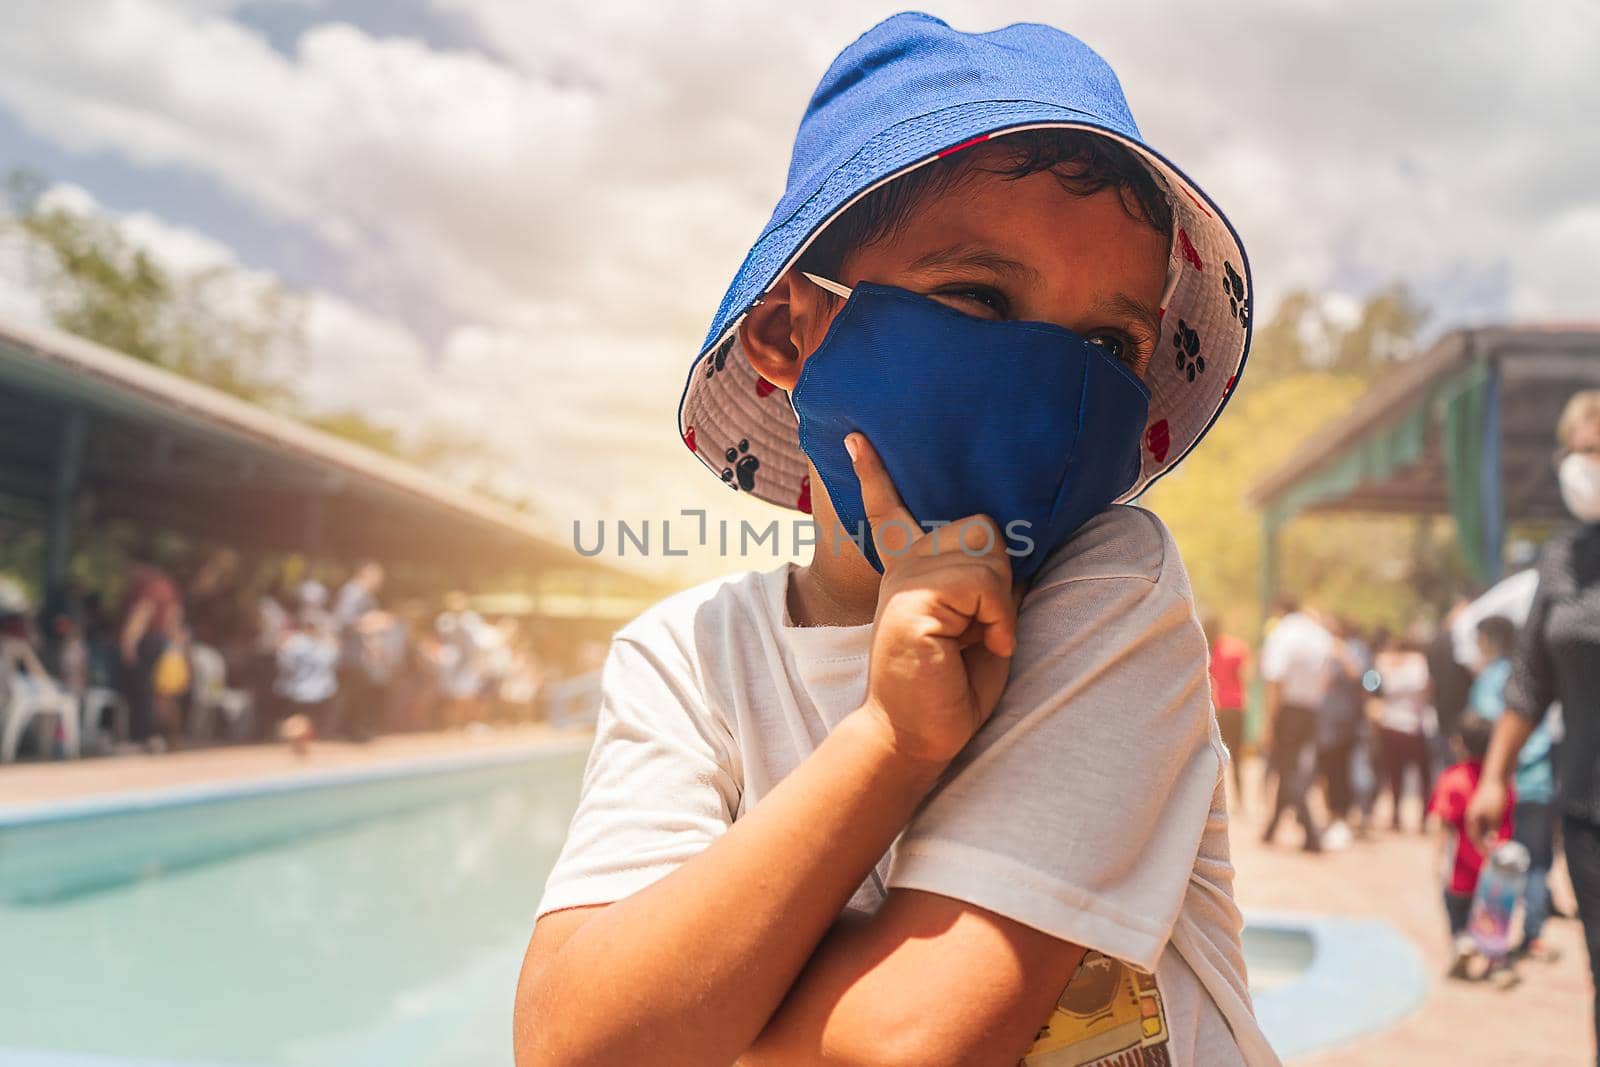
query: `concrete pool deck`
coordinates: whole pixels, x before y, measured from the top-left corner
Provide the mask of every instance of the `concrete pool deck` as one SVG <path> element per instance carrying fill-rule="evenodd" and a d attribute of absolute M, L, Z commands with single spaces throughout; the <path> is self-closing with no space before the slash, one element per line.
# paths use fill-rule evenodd
<path fill-rule="evenodd" d="M 1309 855 L 1299 851 L 1299 832 L 1292 819 L 1279 832 L 1279 844 L 1269 849 L 1258 840 L 1266 806 L 1255 796 L 1244 815 L 1235 808 L 1231 835 L 1239 902 L 1248 911 L 1312 912 L 1386 921 L 1419 950 L 1431 984 L 1419 1008 L 1392 1026 L 1353 1042 L 1293 1059 L 1294 1067 L 1448 1067 L 1464 1064 L 1517 1064 L 1521 1067 L 1575 1067 L 1594 1063 L 1589 978 L 1579 924 L 1574 920 L 1552 919 L 1544 933 L 1563 955 L 1553 964 L 1523 963 L 1518 969 L 1522 984 L 1502 993 L 1485 984 L 1445 981 L 1450 946 L 1435 876 L 1436 838 L 1411 830 L 1397 834 L 1383 830 L 1343 851 Z M 1570 910 L 1572 895 L 1563 870 L 1553 881 L 1557 902 Z M 1261 779 L 1258 764 L 1246 766 L 1247 792 Z M 1419 807 L 1414 797 L 1404 810 L 1408 827 L 1416 824 Z M 1387 801 L 1379 801 L 1379 825 L 1387 825 Z"/>
<path fill-rule="evenodd" d="M 1433 876 L 1435 841 L 1418 833 L 1380 833 L 1341 852 L 1307 856 L 1298 850 L 1298 830 L 1286 826 L 1275 849 L 1258 843 L 1263 804 L 1254 796 L 1245 814 L 1235 813 L 1232 837 L 1240 903 L 1250 912 L 1317 913 L 1383 921 L 1404 935 L 1420 953 L 1432 982 L 1420 1007 L 1394 1025 L 1344 1045 L 1294 1059 L 1295 1067 L 1386 1067 L 1398 1063 L 1455 1067 L 1459 1063 L 1515 1063 L 1532 1067 L 1566 1067 L 1594 1062 L 1589 1027 L 1590 994 L 1580 932 L 1576 921 L 1553 919 L 1546 936 L 1564 955 L 1555 965 L 1522 964 L 1522 985 L 1507 992 L 1441 980 L 1449 950 Z M 69 763 L 0 766 L 0 810 L 16 811 L 105 795 L 254 781 L 321 771 L 357 770 L 538 744 L 571 745 L 582 735 L 534 725 L 473 732 L 396 735 L 360 745 L 319 741 L 303 759 L 281 744 L 205 749 L 158 756 L 126 756 Z M 1557 877 L 1557 901 L 1570 904 L 1570 889 Z M 1259 782 L 1259 768 L 1247 767 L 1246 782 Z"/>
<path fill-rule="evenodd" d="M 318 771 L 351 770 L 538 744 L 570 744 L 583 736 L 581 732 L 559 731 L 541 724 L 500 727 L 483 731 L 453 731 L 387 735 L 362 744 L 339 741 L 315 741 L 304 756 L 297 755 L 284 743 L 204 748 L 153 755 L 139 754 L 50 763 L 23 763 L 0 766 L 0 810 L 17 810 L 104 795 L 267 779 Z"/>

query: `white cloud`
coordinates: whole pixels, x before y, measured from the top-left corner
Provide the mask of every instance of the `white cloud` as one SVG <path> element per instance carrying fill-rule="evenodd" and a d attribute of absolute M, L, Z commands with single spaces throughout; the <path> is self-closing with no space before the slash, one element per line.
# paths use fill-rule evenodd
<path fill-rule="evenodd" d="M 403 430 L 419 428 L 431 414 L 420 417 L 438 386 L 437 376 L 430 370 L 425 345 L 403 325 L 370 312 L 335 294 L 311 290 L 296 292 L 304 318 L 305 356 L 276 371 L 288 375 L 296 395 L 313 411 L 362 410 Z M 145 211 L 118 215 L 105 209 L 87 189 L 68 183 L 56 183 L 41 193 L 40 208 L 107 218 L 130 244 L 146 253 L 169 274 L 181 281 L 219 270 L 227 285 L 208 289 L 208 297 L 245 315 L 258 313 L 257 296 L 269 288 L 283 288 L 283 280 L 270 272 L 247 268 L 229 246 L 191 227 L 174 224 Z M 0 246 L 0 291 L 7 294 L 0 313 L 41 324 L 48 320 L 39 297 L 37 251 L 30 259 L 25 242 L 12 233 Z"/>

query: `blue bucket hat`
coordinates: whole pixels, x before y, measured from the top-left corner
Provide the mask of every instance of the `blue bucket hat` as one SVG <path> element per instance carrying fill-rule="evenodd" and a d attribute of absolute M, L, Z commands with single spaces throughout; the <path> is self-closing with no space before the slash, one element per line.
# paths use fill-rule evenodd
<path fill-rule="evenodd" d="M 1167 159 L 1143 141 L 1112 68 L 1081 40 L 1046 25 L 1017 24 L 987 33 L 966 34 L 927 14 L 902 12 L 879 23 L 846 48 L 826 71 L 802 118 L 782 199 L 727 290 L 689 375 L 679 408 L 679 431 L 686 445 L 726 484 L 772 503 L 809 512 L 811 488 L 789 396 L 760 377 L 746 358 L 736 332 L 744 315 L 824 229 L 864 195 L 910 171 L 983 141 L 1024 130 L 1056 128 L 1092 131 L 1124 145 L 1146 164 L 1173 209 L 1173 234 L 1166 289 L 1160 309 L 1162 332 L 1145 378 L 1152 394 L 1142 443 L 1140 475 L 1123 499 L 1131 499 L 1187 455 L 1219 416 L 1243 369 L 1250 338 L 1251 279 L 1243 245 L 1215 203 Z"/>

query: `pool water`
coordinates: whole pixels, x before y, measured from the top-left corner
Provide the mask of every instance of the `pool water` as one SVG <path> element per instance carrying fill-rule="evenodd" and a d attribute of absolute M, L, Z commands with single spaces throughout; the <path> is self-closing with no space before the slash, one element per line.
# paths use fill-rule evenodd
<path fill-rule="evenodd" d="M 14 1062 L 7 1050 L 46 1050 L 175 1064 L 475 1067 L 509 1062 L 512 993 L 532 914 L 575 804 L 584 751 L 574 749 L 483 771 L 482 787 L 418 810 L 404 810 L 221 859 L 113 885 L 0 908 L 0 1063 Z M 29 1060 L 64 1065 L 97 1060 L 69 1055 Z"/>
<path fill-rule="evenodd" d="M 0 814 L 0 1065 L 21 1067 L 491 1067 L 510 1063 L 512 998 L 533 912 L 575 806 L 588 744 L 349 775 L 316 774 L 260 785 L 98 801 L 41 812 Z M 1328 917 L 1259 915 L 1245 929 L 1244 944 L 1258 1016 L 1273 1044 L 1284 1056 L 1333 1045 L 1386 1025 L 1416 1006 L 1426 985 L 1415 950 L 1385 924 Z"/>

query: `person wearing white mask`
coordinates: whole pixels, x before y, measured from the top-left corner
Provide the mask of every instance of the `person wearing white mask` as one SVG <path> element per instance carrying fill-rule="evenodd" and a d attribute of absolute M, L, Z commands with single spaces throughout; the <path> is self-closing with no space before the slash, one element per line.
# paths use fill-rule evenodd
<path fill-rule="evenodd" d="M 1571 397 L 1558 423 L 1558 474 L 1562 499 L 1579 524 L 1550 540 L 1541 559 L 1538 588 L 1513 661 L 1512 675 L 1505 693 L 1506 714 L 1500 717 L 1468 815 L 1471 832 L 1482 841 L 1498 825 L 1507 803 L 1507 781 L 1516 769 L 1518 754 L 1551 703 L 1559 700 L 1564 709 L 1566 736 L 1557 768 L 1557 806 L 1561 815 L 1568 867 L 1578 903 L 1596 991 L 1600 991 L 1600 390 L 1586 390 Z M 1595 995 L 1595 1032 L 1600 1041 L 1600 994 Z"/>

